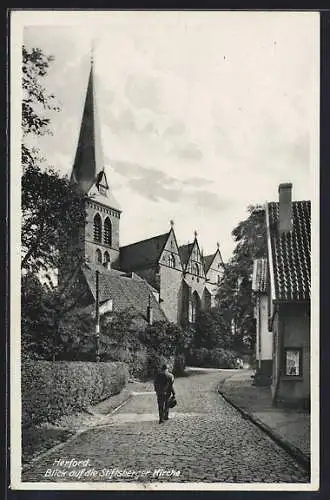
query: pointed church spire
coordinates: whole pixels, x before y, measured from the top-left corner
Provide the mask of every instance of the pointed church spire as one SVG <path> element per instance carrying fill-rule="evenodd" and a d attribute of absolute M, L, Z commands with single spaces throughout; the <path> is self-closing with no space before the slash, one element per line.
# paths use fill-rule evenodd
<path fill-rule="evenodd" d="M 95 61 L 94 48 L 92 45 L 89 77 L 88 82 L 80 129 L 78 141 L 74 163 L 71 175 L 71 182 L 78 184 L 82 191 L 87 194 L 89 190 L 94 183 L 98 175 L 104 169 L 104 164 L 101 144 L 101 140 L 95 95 L 95 86 L 94 77 Z"/>

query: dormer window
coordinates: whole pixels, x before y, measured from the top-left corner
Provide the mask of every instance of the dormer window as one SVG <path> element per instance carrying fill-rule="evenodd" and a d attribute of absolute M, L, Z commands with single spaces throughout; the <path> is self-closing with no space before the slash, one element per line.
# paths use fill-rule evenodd
<path fill-rule="evenodd" d="M 105 186 L 101 185 L 99 187 L 99 193 L 104 196 L 107 196 L 107 188 Z"/>
<path fill-rule="evenodd" d="M 175 268 L 176 262 L 175 263 L 175 258 L 173 254 L 170 254 L 169 259 L 169 267 Z"/>

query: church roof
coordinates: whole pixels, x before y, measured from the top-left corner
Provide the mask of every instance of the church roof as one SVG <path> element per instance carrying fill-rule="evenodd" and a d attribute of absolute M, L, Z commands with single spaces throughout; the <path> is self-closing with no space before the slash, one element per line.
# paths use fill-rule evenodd
<path fill-rule="evenodd" d="M 219 248 L 217 248 L 216 252 L 213 254 L 205 256 L 203 256 L 203 260 L 205 272 L 207 273 L 210 268 L 217 253 L 219 253 L 221 261 L 221 263 L 224 267 L 224 263 L 222 258 L 221 253 Z"/>
<path fill-rule="evenodd" d="M 179 253 L 183 267 L 186 267 L 187 264 L 193 247 L 194 245 L 194 241 L 193 243 L 189 243 L 185 245 L 181 245 L 179 248 Z"/>
<path fill-rule="evenodd" d="M 169 236 L 169 232 L 144 240 L 125 246 L 120 247 L 120 268 L 126 271 L 131 271 L 152 266 L 158 263 L 162 252 Z"/>
<path fill-rule="evenodd" d="M 134 315 L 143 322 L 147 322 L 147 308 L 149 299 L 153 310 L 153 317 L 154 321 L 164 321 L 167 319 L 159 304 L 155 298 L 150 287 L 146 281 L 140 277 L 134 274 L 133 277 L 119 271 L 109 270 L 103 269 L 99 269 L 99 297 L 100 304 L 108 300 L 113 299 L 113 312 L 122 312 L 129 309 Z M 96 267 L 89 264 L 82 267 L 82 271 L 84 275 L 89 288 L 95 300 L 96 296 Z M 97 266 L 99 268 L 103 266 Z"/>
<path fill-rule="evenodd" d="M 210 254 L 212 255 L 204 256 L 203 255 L 203 260 L 205 272 L 207 273 L 214 259 L 215 254 Z"/>
<path fill-rule="evenodd" d="M 78 141 L 74 163 L 71 175 L 71 182 L 77 183 L 83 192 L 87 194 L 90 189 L 95 182 L 98 174 L 104 168 L 104 162 L 101 144 L 101 140 L 95 95 L 93 65 L 91 65 L 85 101 L 83 111 Z"/>

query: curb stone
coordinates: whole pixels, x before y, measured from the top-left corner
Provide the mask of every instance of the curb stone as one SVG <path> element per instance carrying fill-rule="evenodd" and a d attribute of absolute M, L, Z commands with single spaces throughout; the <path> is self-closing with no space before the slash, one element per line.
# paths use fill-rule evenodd
<path fill-rule="evenodd" d="M 223 398 L 227 402 L 240 413 L 245 419 L 249 420 L 258 427 L 270 437 L 277 444 L 288 453 L 308 472 L 310 472 L 310 458 L 298 448 L 292 444 L 286 439 L 281 436 L 275 431 L 259 419 L 252 414 L 237 405 L 227 396 L 220 390 L 221 382 L 218 387 L 218 392 Z"/>
<path fill-rule="evenodd" d="M 55 451 L 59 450 L 69 443 L 73 441 L 78 437 L 83 434 L 93 429 L 106 425 L 107 424 L 97 424 L 89 428 L 77 431 L 70 437 L 66 440 L 48 449 L 47 451 L 43 452 L 30 460 L 29 462 L 22 466 L 21 470 L 24 472 L 28 470 L 38 462 L 48 456 Z M 111 415 L 119 410 L 123 406 L 132 398 L 132 394 L 130 392 L 126 398 L 115 407 L 108 412 L 107 416 Z"/>

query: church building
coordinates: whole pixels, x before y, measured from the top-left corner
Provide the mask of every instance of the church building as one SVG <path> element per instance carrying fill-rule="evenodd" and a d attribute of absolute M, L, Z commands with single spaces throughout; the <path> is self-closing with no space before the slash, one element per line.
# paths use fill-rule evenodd
<path fill-rule="evenodd" d="M 96 300 L 95 275 L 97 270 L 99 277 L 99 297 L 101 309 L 117 311 L 131 309 L 139 316 L 142 322 L 150 322 L 150 307 L 153 311 L 152 320 L 167 320 L 184 326 L 194 324 L 199 310 L 209 310 L 216 305 L 216 293 L 224 270 L 224 266 L 218 244 L 214 254 L 203 257 L 199 245 L 196 231 L 192 243 L 179 247 L 172 220 L 168 232 L 125 246 L 120 246 L 120 219 L 122 211 L 113 193 L 105 172 L 96 102 L 92 61 L 75 158 L 71 174 L 71 181 L 86 197 L 85 206 L 86 224 L 82 227 L 77 228 L 77 234 L 73 235 L 64 252 L 71 250 L 77 256 L 81 256 L 81 265 L 75 279 L 87 289 L 87 299 L 83 305 L 89 306 Z M 67 263 L 59 272 L 59 279 L 64 279 L 71 261 L 64 259 Z"/>

